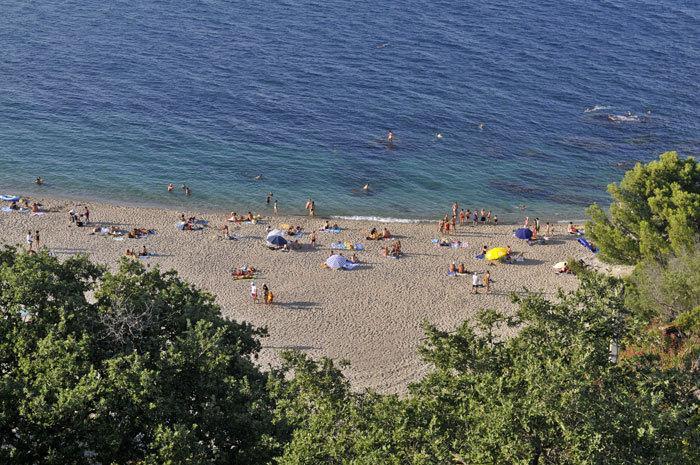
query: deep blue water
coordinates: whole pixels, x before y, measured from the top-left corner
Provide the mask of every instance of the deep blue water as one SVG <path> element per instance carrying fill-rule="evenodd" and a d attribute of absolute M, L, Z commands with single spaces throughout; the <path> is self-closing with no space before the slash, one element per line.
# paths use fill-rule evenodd
<path fill-rule="evenodd" d="M 138 203 L 248 210 L 261 207 L 267 191 L 273 191 L 283 212 L 301 214 L 306 197 L 315 198 L 319 214 L 427 217 L 444 212 L 455 199 L 468 208 L 487 206 L 506 217 L 524 203 L 529 211 L 580 217 L 585 204 L 606 201 L 605 185 L 621 177 L 627 162 L 652 159 L 667 149 L 697 156 L 699 149 L 700 15 L 697 0 L 490 2 L 427 1 L 409 0 L 403 2 L 343 1 L 51 1 L 1 0 L 0 9 L 0 191 L 73 195 Z M 641 122 L 608 122 L 607 114 L 644 113 L 653 112 Z M 166 194 L 166 183 L 190 184 L 194 195 Z M 398 139 L 392 151 L 380 141 L 390 127 Z M 31 183 L 36 176 L 43 176 L 48 184 L 37 189 Z M 373 188 L 369 194 L 356 193 L 366 181 Z M 597 105 L 610 108 L 586 113 L 583 109 Z"/>

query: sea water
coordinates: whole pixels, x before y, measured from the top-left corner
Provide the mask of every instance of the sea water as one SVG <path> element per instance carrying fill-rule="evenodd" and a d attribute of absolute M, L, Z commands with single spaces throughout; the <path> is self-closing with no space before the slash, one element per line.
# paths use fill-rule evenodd
<path fill-rule="evenodd" d="M 282 213 L 302 213 L 306 198 L 314 198 L 319 215 L 428 218 L 444 214 L 455 200 L 466 208 L 488 208 L 504 218 L 530 212 L 552 218 L 581 217 L 586 204 L 606 201 L 605 185 L 620 178 L 634 161 L 647 161 L 670 149 L 685 155 L 698 155 L 700 27 L 698 2 L 678 0 L 603 1 L 405 1 L 401 2 L 347 1 L 70 1 L 36 2 L 2 0 L 0 8 L 0 193 L 36 193 L 185 208 L 266 210 L 265 195 L 272 191 Z M 393 147 L 383 141 L 389 129 L 396 135 Z M 628 115 L 636 118 L 609 122 L 608 115 Z M 185 197 L 178 186 L 189 185 L 194 195 Z M 32 185 L 36 176 L 45 178 L 45 187 Z M 179 188 L 170 195 L 164 187 L 171 182 Z"/>

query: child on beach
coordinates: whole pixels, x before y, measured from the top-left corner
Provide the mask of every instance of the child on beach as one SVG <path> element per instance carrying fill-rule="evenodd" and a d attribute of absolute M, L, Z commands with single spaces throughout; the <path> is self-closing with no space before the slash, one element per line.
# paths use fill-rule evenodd
<path fill-rule="evenodd" d="M 310 243 L 313 249 L 314 248 L 316 247 L 316 239 L 317 241 L 316 232 L 314 231 L 312 231 L 310 235 Z"/>
<path fill-rule="evenodd" d="M 34 237 L 36 244 L 36 250 L 39 250 L 40 246 L 40 237 L 38 229 L 37 231 L 36 229 Z"/>
<path fill-rule="evenodd" d="M 473 273 L 472 280 L 472 293 L 474 294 L 478 294 L 479 278 L 479 277 L 476 271 Z"/>
<path fill-rule="evenodd" d="M 254 282 L 252 282 L 251 284 L 250 293 L 254 304 L 258 303 L 258 299 L 257 288 Z"/>
<path fill-rule="evenodd" d="M 32 233 L 31 231 L 28 231 L 28 233 L 26 237 L 26 242 L 28 246 L 28 251 L 32 251 L 33 240 Z"/>

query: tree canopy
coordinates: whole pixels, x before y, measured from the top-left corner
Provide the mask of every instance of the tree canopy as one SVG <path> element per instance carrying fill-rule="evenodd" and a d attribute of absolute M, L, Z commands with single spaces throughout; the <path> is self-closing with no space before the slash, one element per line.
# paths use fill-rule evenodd
<path fill-rule="evenodd" d="M 272 408 L 266 388 L 266 376 L 255 367 L 251 358 L 260 350 L 261 330 L 222 318 L 212 296 L 181 281 L 174 272 L 147 271 L 138 262 L 122 260 L 116 273 L 110 273 L 79 256 L 60 261 L 44 252 L 37 254 L 18 253 L 9 247 L 0 253 L 0 463 L 209 463 L 244 464 L 267 463 L 275 453 L 276 433 L 272 424 Z"/>
<path fill-rule="evenodd" d="M 298 354 L 288 356 L 285 369 L 294 375 L 288 383 L 280 376 L 272 391 L 277 403 L 278 417 L 290 422 L 294 433 L 279 462 L 286 465 L 328 463 L 360 465 L 377 463 L 390 464 L 500 463 L 519 464 L 637 464 L 660 463 L 673 464 L 698 463 L 698 405 L 690 372 L 661 368 L 658 357 L 643 355 L 627 357 L 616 364 L 609 362 L 611 340 L 620 343 L 627 337 L 623 284 L 611 278 L 587 275 L 578 291 L 561 297 L 554 303 L 534 294 L 518 300 L 520 308 L 516 317 L 509 318 L 495 311 L 482 311 L 476 322 L 466 322 L 451 333 L 426 325 L 427 338 L 420 355 L 435 369 L 412 388 L 408 398 L 354 392 L 329 360 L 314 362 Z M 517 336 L 505 340 L 496 336 L 501 325 L 518 325 L 522 327 Z"/>
<path fill-rule="evenodd" d="M 609 215 L 599 206 L 594 204 L 586 211 L 591 218 L 586 227 L 586 234 L 600 246 L 600 257 L 607 261 L 633 265 L 644 259 L 659 260 L 670 254 L 681 255 L 694 247 L 700 233 L 700 164 L 692 157 L 681 159 L 676 152 L 665 152 L 658 159 L 645 164 L 638 163 L 635 167 L 627 172 L 619 184 L 609 184 L 608 190 L 612 198 Z"/>

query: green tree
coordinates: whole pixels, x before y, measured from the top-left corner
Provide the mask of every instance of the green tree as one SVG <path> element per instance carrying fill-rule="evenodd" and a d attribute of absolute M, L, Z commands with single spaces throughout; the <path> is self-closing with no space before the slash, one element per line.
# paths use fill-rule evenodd
<path fill-rule="evenodd" d="M 174 272 L 147 271 L 138 262 L 123 260 L 116 273 L 109 273 L 80 256 L 61 261 L 44 253 L 28 254 L 5 248 L 0 254 L 0 463 L 209 463 L 244 464 L 267 463 L 276 451 L 278 433 L 272 426 L 273 407 L 266 389 L 267 378 L 253 363 L 263 331 L 223 318 L 212 296 L 181 281 Z"/>
<path fill-rule="evenodd" d="M 623 286 L 619 280 L 585 273 L 580 289 L 551 302 L 533 294 L 518 300 L 519 310 L 516 317 L 506 317 L 495 311 L 482 311 L 474 324 L 466 322 L 450 333 L 426 325 L 427 338 L 420 355 L 435 368 L 424 379 L 412 386 L 406 399 L 368 393 L 353 393 L 336 368 L 328 361 L 314 362 L 298 355 L 288 357 L 287 374 L 294 373 L 291 383 L 284 384 L 281 373 L 272 392 L 277 401 L 278 415 L 294 425 L 292 438 L 278 462 L 286 465 L 319 463 L 354 464 L 386 463 L 391 464 L 501 463 L 508 464 L 691 464 L 699 461 L 698 400 L 693 396 L 694 383 L 689 372 L 662 368 L 658 358 L 648 355 L 625 358 L 614 364 L 609 361 L 611 339 L 623 344 L 628 334 Z M 521 331 L 509 340 L 499 337 L 503 325 L 519 325 Z"/>
<path fill-rule="evenodd" d="M 626 173 L 620 184 L 609 184 L 608 190 L 612 198 L 609 215 L 596 203 L 586 210 L 591 219 L 586 225 L 586 234 L 600 246 L 600 257 L 607 261 L 633 265 L 644 259 L 658 260 L 671 253 L 679 255 L 694 247 L 700 232 L 700 164 L 691 157 L 681 159 L 676 152 L 666 152 L 658 159 L 645 164 L 638 164 Z"/>

